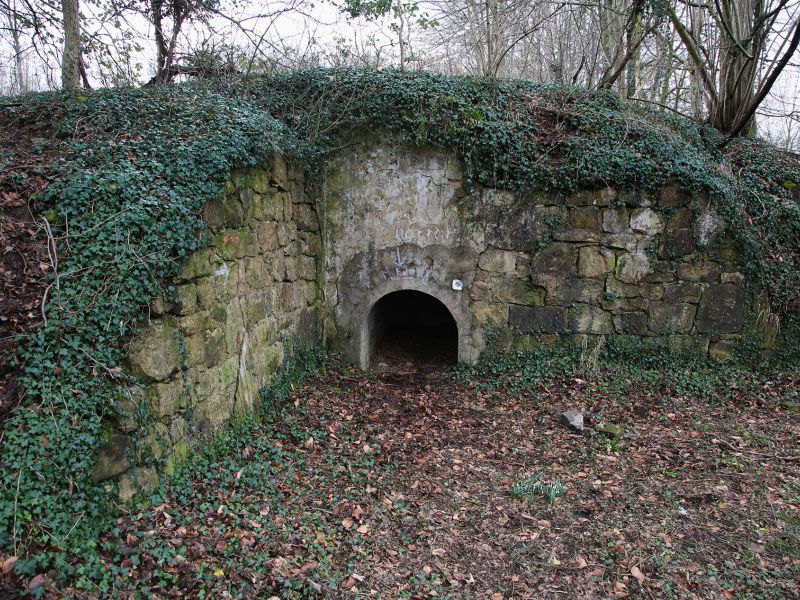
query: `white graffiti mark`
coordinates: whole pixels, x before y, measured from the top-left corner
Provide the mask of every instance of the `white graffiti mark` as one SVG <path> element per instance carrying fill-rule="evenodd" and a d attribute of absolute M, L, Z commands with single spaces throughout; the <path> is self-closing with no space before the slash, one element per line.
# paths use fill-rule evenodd
<path fill-rule="evenodd" d="M 405 259 L 401 258 L 399 247 L 396 247 L 395 252 L 395 268 L 397 269 L 401 269 L 403 268 L 405 263 Z"/>
<path fill-rule="evenodd" d="M 442 228 L 436 225 L 421 228 L 415 227 L 410 227 L 406 228 L 398 226 L 395 227 L 395 234 L 398 240 L 403 243 L 414 243 L 418 245 L 425 245 L 431 243 L 444 243 L 450 241 L 454 236 L 454 232 L 448 227 Z"/>
<path fill-rule="evenodd" d="M 401 256 L 399 247 L 395 247 L 395 255 L 392 267 L 387 267 L 382 270 L 382 274 L 385 279 L 390 280 L 422 279 L 423 283 L 428 283 L 432 270 L 432 266 L 418 267 L 412 264 L 407 264 L 407 259 Z"/>
<path fill-rule="evenodd" d="M 223 277 L 224 279 L 223 283 L 227 285 L 228 278 L 230 274 L 230 269 L 227 264 L 223 262 L 223 266 L 212 273 L 216 277 Z"/>

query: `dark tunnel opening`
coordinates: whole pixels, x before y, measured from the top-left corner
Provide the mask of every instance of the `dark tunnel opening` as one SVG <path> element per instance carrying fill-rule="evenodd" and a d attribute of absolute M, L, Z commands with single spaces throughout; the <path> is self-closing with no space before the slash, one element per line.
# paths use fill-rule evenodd
<path fill-rule="evenodd" d="M 387 294 L 374 304 L 368 319 L 368 327 L 372 366 L 380 369 L 400 366 L 435 367 L 457 363 L 458 357 L 458 331 L 456 322 L 447 307 L 433 296 L 414 290 L 402 290 Z"/>

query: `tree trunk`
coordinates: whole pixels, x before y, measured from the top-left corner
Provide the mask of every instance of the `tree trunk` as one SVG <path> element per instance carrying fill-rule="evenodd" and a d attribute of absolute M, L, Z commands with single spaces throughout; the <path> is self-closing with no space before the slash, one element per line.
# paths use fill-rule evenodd
<path fill-rule="evenodd" d="M 721 17 L 727 27 L 722 27 L 719 62 L 720 68 L 718 84 L 719 102 L 711 116 L 711 122 L 717 129 L 728 133 L 743 118 L 743 112 L 751 106 L 754 98 L 757 69 L 763 50 L 763 44 L 760 33 L 752 31 L 753 21 L 763 14 L 763 0 L 724 0 L 721 4 L 723 13 Z M 744 125 L 745 130 L 750 129 L 750 125 Z"/>
<path fill-rule="evenodd" d="M 81 82 L 81 75 L 80 68 L 81 64 L 80 33 L 78 0 L 62 0 L 64 35 L 64 43 L 62 59 L 62 88 L 66 90 L 76 90 L 80 88 Z"/>
<path fill-rule="evenodd" d="M 14 67 L 15 79 L 11 89 L 12 93 L 17 93 L 21 94 L 27 92 L 28 89 L 23 61 L 23 53 L 20 38 L 20 32 L 16 15 L 12 13 L 9 15 L 9 19 L 12 35 L 12 45 L 14 53 Z"/>

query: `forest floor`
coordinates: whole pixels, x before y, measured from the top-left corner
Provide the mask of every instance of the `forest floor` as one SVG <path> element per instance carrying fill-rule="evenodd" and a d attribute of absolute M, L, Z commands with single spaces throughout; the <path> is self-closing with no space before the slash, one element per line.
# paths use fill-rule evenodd
<path fill-rule="evenodd" d="M 413 368 L 368 373 L 352 372 L 332 361 L 325 372 L 297 387 L 286 413 L 272 425 L 242 425 L 181 473 L 149 507 L 121 519 L 101 544 L 115 584 L 103 593 L 121 596 L 283 598 L 597 598 L 601 597 L 788 598 L 800 595 L 800 425 L 795 402 L 800 384 L 796 373 L 716 378 L 689 371 L 666 387 L 657 371 L 604 372 L 594 376 L 547 378 L 519 393 L 495 388 L 492 383 Z M 579 435 L 558 424 L 561 411 L 578 408 L 590 419 L 586 430 Z M 601 422 L 621 425 L 621 438 L 606 437 L 596 429 Z"/>

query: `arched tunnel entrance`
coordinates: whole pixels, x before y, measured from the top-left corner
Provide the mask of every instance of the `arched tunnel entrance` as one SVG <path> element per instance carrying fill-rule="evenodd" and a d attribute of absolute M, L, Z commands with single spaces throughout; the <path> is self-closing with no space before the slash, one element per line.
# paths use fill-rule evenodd
<path fill-rule="evenodd" d="M 433 367 L 456 363 L 458 359 L 458 328 L 455 320 L 446 306 L 432 295 L 413 290 L 400 290 L 385 295 L 374 304 L 367 318 L 367 338 L 369 346 L 369 364 L 380 369 L 402 366 Z"/>

